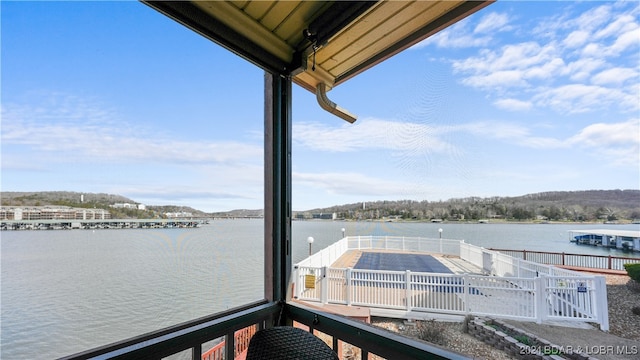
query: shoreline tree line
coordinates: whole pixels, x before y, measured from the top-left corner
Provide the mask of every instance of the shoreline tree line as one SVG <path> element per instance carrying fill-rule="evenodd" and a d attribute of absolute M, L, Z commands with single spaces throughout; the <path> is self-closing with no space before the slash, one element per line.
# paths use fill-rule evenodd
<path fill-rule="evenodd" d="M 392 218 L 406 220 L 478 221 L 485 219 L 499 219 L 507 221 L 533 221 L 537 220 L 585 222 L 602 221 L 640 221 L 640 190 L 592 190 L 590 191 L 576 191 L 546 192 L 513 197 L 490 197 L 486 198 L 474 197 L 451 199 L 444 201 L 419 201 L 411 200 L 389 201 L 371 201 L 311 210 L 303 213 L 335 213 L 337 218 L 349 220 L 376 220 Z"/>
<path fill-rule="evenodd" d="M 444 201 L 389 200 L 371 201 L 294 212 L 294 218 L 313 218 L 314 214 L 335 214 L 338 219 L 351 220 L 377 220 L 388 219 L 422 221 L 440 220 L 445 221 L 478 221 L 484 219 L 498 219 L 506 221 L 564 221 L 583 222 L 606 221 L 631 221 L 635 222 L 640 220 L 640 190 L 589 190 L 585 191 L 567 191 L 545 192 L 513 197 L 471 197 L 451 199 Z M 167 213 L 187 212 L 197 217 L 220 217 L 251 213 L 253 216 L 263 214 L 261 209 L 250 210 L 242 209 L 226 212 L 208 213 L 185 206 L 172 205 L 148 206 L 144 209 L 124 208 L 114 208 L 113 204 L 122 203 L 136 204 L 137 202 L 120 195 L 97 193 L 85 193 L 62 191 L 49 191 L 45 192 L 0 192 L 1 205 L 5 207 L 36 206 L 64 206 L 80 208 L 98 208 L 108 210 L 114 218 L 162 218 Z"/>

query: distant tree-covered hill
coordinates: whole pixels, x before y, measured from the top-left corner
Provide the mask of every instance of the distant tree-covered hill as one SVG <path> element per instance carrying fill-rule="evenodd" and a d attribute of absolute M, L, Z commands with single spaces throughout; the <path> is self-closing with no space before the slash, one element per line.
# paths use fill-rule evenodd
<path fill-rule="evenodd" d="M 360 220 L 392 218 L 410 220 L 423 220 L 440 219 L 444 221 L 473 221 L 483 219 L 496 219 L 520 221 L 538 220 L 561 221 L 640 221 L 640 190 L 590 190 L 588 191 L 562 191 L 537 193 L 514 197 L 472 197 L 451 199 L 437 202 L 408 200 L 392 201 L 371 201 L 293 212 L 295 217 L 309 218 L 318 213 L 335 213 L 338 218 Z M 209 216 L 216 217 L 259 217 L 264 215 L 263 209 L 252 210 L 240 209 L 227 212 L 207 213 L 190 207 L 173 205 L 147 206 L 145 210 L 113 208 L 112 205 L 119 203 L 137 204 L 138 202 L 119 195 L 55 191 L 46 192 L 0 192 L 1 206 L 40 206 L 51 205 L 105 209 L 110 211 L 113 218 L 146 218 L 165 217 L 167 213 L 190 213 L 194 216 L 203 217 Z"/>
<path fill-rule="evenodd" d="M 139 204 L 139 202 L 120 195 L 101 193 L 86 193 L 63 191 L 47 191 L 43 192 L 4 192 L 0 193 L 0 197 L 2 206 L 66 206 L 78 208 L 98 208 L 108 210 L 111 214 L 112 218 L 118 218 L 122 219 L 131 218 L 165 218 L 167 213 L 190 213 L 195 216 L 202 216 L 207 215 L 203 212 L 189 207 L 172 205 L 160 206 L 147 206 L 143 209 L 133 208 L 112 207 L 116 204 Z"/>
<path fill-rule="evenodd" d="M 300 213 L 304 214 L 321 213 L 336 213 L 338 218 L 351 219 L 380 219 L 392 217 L 403 219 L 423 220 L 436 219 L 455 221 L 470 221 L 484 219 L 497 219 L 521 221 L 530 220 L 571 221 L 601 221 L 636 220 L 640 219 L 640 190 L 591 190 L 587 191 L 568 191 L 546 192 L 513 197 L 490 197 L 486 198 L 474 197 L 461 198 L 435 202 L 410 200 L 365 202 L 315 209 Z"/>

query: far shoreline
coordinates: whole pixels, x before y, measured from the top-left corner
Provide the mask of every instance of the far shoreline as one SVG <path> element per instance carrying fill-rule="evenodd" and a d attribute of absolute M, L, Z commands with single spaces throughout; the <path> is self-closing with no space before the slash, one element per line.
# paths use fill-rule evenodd
<path fill-rule="evenodd" d="M 629 220 L 622 220 L 614 222 L 600 221 L 538 221 L 534 220 L 524 221 L 498 220 L 475 220 L 471 221 L 445 220 L 440 221 L 426 220 L 393 219 L 368 219 L 364 220 L 350 219 L 337 219 L 333 220 L 329 219 L 292 219 L 295 221 L 332 221 L 355 222 L 381 222 L 404 223 L 421 223 L 444 224 L 478 224 L 482 225 L 487 224 L 500 224 L 545 225 L 640 225 L 640 222 Z"/>

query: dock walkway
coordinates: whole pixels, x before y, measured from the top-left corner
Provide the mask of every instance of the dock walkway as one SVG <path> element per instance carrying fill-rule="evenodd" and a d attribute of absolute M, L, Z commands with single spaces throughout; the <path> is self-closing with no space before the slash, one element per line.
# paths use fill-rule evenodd
<path fill-rule="evenodd" d="M 531 321 L 503 320 L 505 322 L 539 339 L 544 339 L 566 352 L 581 352 L 601 360 L 628 359 L 637 358 L 640 345 L 638 341 L 623 338 L 598 329 L 588 323 L 569 321 L 551 321 L 541 324 Z M 369 322 L 372 316 L 381 317 L 386 317 L 379 309 L 357 306 L 322 304 L 299 301 L 307 306 L 312 306 L 319 310 Z M 455 274 L 482 274 L 481 268 L 456 256 L 433 253 L 423 255 L 429 255 L 444 265 Z M 403 252 L 392 250 L 349 250 L 331 264 L 331 268 L 355 268 L 363 253 L 370 252 Z M 467 296 L 479 298 L 470 302 L 472 310 L 478 312 L 491 313 L 491 307 L 496 304 L 486 301 L 484 295 L 471 294 Z M 627 275 L 621 270 L 597 269 L 560 265 L 559 267 L 595 274 Z M 484 293 L 491 291 L 491 298 L 501 298 L 503 303 L 506 307 L 513 306 L 518 307 L 518 302 L 511 302 L 511 294 L 501 294 L 500 290 L 482 289 Z M 444 321 L 462 322 L 461 316 L 438 313 L 427 313 L 427 317 Z M 431 297 L 440 297 L 444 294 L 430 294 Z M 401 314 L 403 311 L 394 311 Z M 389 313 L 395 312 L 390 309 Z"/>

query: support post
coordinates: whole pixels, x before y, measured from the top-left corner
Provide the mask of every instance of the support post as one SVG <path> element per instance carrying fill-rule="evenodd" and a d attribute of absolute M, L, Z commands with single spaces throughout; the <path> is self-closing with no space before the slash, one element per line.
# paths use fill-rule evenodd
<path fill-rule="evenodd" d="M 265 298 L 270 301 L 282 302 L 287 300 L 292 294 L 287 294 L 291 268 L 291 117 L 291 104 L 292 86 L 290 77 L 275 73 L 265 72 L 265 126 L 265 218 Z"/>

